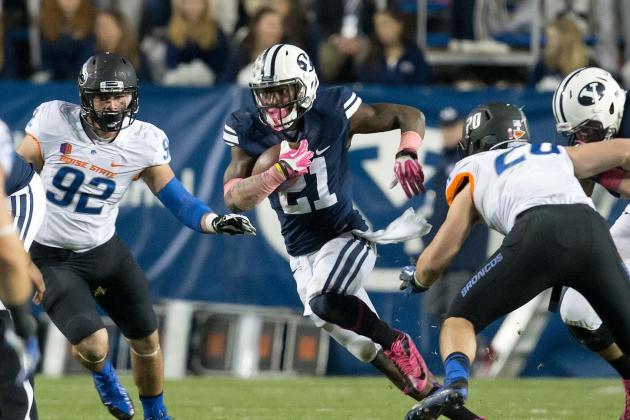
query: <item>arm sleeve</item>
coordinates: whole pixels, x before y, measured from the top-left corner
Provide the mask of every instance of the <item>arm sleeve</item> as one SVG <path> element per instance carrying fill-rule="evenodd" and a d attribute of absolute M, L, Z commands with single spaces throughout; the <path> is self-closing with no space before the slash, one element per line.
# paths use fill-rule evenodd
<path fill-rule="evenodd" d="M 356 93 L 345 87 L 340 87 L 336 106 L 342 108 L 346 118 L 349 120 L 359 108 L 362 102 L 362 100 Z"/>
<path fill-rule="evenodd" d="M 240 142 L 239 141 L 239 136 L 236 130 L 239 128 L 237 119 L 232 113 L 227 119 L 225 123 L 222 138 L 227 145 L 231 147 L 235 146 L 239 146 Z"/>
<path fill-rule="evenodd" d="M 190 194 L 175 176 L 168 184 L 157 193 L 157 197 L 172 214 L 185 225 L 190 228 L 199 232 L 204 232 L 201 228 L 201 220 L 204 214 L 213 211 L 205 203 Z"/>

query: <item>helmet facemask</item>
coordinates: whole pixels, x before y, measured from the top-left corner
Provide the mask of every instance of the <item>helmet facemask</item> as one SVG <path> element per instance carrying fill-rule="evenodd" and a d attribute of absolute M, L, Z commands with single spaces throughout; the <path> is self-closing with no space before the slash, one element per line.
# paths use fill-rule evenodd
<path fill-rule="evenodd" d="M 94 98 L 98 96 L 107 97 L 111 95 L 116 95 L 116 93 L 92 92 L 84 92 L 81 98 L 82 108 L 82 114 L 86 123 L 94 129 L 106 132 L 117 132 L 131 125 L 135 120 L 138 108 L 137 90 L 124 90 L 120 93 L 128 93 L 132 96 L 129 104 L 125 109 L 119 110 L 110 110 L 96 111 L 94 107 Z M 126 124 L 124 125 L 126 118 Z"/>
<path fill-rule="evenodd" d="M 611 138 L 615 135 L 617 130 L 613 127 L 604 128 L 602 122 L 595 120 L 587 120 L 570 130 L 565 131 L 561 131 L 561 134 L 567 138 L 567 144 L 572 145 L 607 140 Z"/>
<path fill-rule="evenodd" d="M 281 131 L 293 128 L 296 122 L 303 116 L 307 109 L 304 108 L 300 105 L 304 102 L 306 88 L 301 80 L 296 78 L 274 83 L 262 83 L 250 85 L 255 104 L 261 121 L 276 131 Z"/>

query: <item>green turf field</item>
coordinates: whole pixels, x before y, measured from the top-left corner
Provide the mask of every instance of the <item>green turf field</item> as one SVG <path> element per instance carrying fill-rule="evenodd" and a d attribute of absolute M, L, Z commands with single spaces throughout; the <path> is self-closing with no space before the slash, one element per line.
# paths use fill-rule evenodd
<path fill-rule="evenodd" d="M 358 377 L 238 380 L 229 378 L 193 378 L 166 383 L 166 399 L 170 412 L 177 420 L 236 419 L 296 420 L 301 419 L 318 420 L 341 419 L 346 420 L 353 419 L 368 420 L 387 419 L 402 420 L 413 402 L 392 388 L 385 379 Z M 617 419 L 623 407 L 624 397 L 620 382 L 614 379 L 596 380 L 521 379 L 517 380 L 474 380 L 471 385 L 471 398 L 466 406 L 491 419 L 549 419 Z M 36 390 L 41 420 L 113 420 L 101 405 L 88 375 L 57 379 L 37 378 Z M 140 408 L 129 377 L 123 377 L 123 382 L 134 395 L 136 409 Z M 134 418 L 142 419 L 141 413 Z"/>

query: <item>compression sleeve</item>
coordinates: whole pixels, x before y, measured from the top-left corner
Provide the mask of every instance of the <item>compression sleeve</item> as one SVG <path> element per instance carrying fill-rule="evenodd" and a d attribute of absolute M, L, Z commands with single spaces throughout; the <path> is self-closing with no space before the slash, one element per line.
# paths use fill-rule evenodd
<path fill-rule="evenodd" d="M 157 194 L 158 199 L 168 208 L 175 217 L 188 227 L 199 232 L 204 232 L 201 228 L 201 221 L 204 214 L 212 211 L 209 206 L 202 201 L 190 194 L 175 176 Z"/>

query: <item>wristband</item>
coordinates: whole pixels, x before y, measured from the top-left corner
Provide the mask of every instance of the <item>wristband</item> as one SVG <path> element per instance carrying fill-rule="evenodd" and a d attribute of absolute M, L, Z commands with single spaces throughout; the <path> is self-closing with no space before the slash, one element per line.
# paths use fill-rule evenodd
<path fill-rule="evenodd" d="M 208 213 L 206 214 L 205 223 L 204 221 L 206 231 L 210 233 L 216 233 L 216 230 L 214 229 L 213 222 L 217 217 L 219 217 L 217 214 L 213 213 Z"/>
<path fill-rule="evenodd" d="M 399 152 L 403 150 L 411 150 L 415 152 L 420 148 L 423 141 L 423 138 L 417 132 L 411 131 L 407 131 L 402 133 L 400 143 L 397 151 Z"/>

